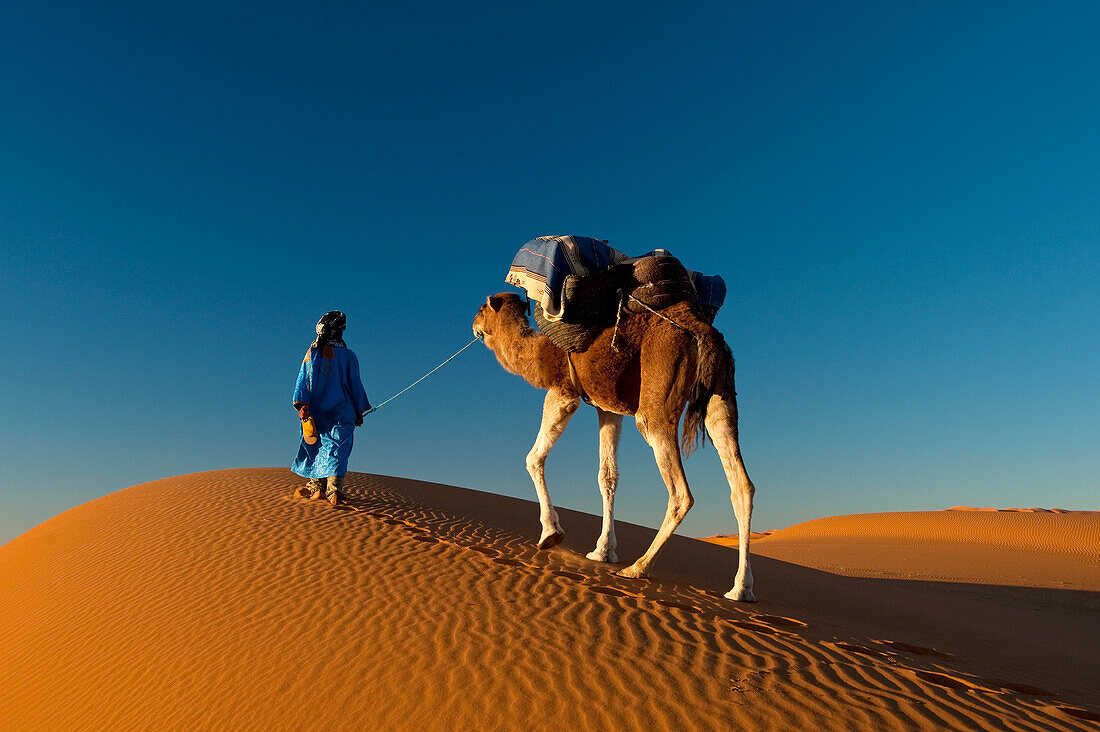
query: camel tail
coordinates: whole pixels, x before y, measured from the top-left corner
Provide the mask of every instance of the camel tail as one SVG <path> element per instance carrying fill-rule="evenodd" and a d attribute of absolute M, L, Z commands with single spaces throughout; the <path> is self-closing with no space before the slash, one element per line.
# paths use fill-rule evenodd
<path fill-rule="evenodd" d="M 712 395 L 716 393 L 733 390 L 734 376 L 734 362 L 732 354 L 722 335 L 715 329 L 711 328 L 697 335 L 697 370 L 696 377 L 686 409 L 681 438 L 681 449 L 686 458 L 699 446 L 705 443 L 706 437 L 705 421 L 707 406 Z"/>

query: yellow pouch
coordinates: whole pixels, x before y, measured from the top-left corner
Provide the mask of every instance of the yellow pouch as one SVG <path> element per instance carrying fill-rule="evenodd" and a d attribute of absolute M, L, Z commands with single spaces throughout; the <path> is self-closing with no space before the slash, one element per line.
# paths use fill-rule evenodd
<path fill-rule="evenodd" d="M 302 421 L 302 429 L 303 439 L 307 444 L 312 445 L 318 441 L 317 430 L 312 417 Z"/>

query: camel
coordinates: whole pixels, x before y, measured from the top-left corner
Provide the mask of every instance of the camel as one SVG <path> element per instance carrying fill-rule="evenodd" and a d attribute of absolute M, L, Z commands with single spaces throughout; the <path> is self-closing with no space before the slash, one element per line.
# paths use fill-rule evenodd
<path fill-rule="evenodd" d="M 658 311 L 636 311 L 601 333 L 585 352 L 568 353 L 554 345 L 547 336 L 529 326 L 526 302 L 513 292 L 489 296 L 474 318 L 473 329 L 506 370 L 522 377 L 533 386 L 546 390 L 541 425 L 525 463 L 539 499 L 542 531 L 537 548 L 550 548 L 564 540 L 564 532 L 547 490 L 544 467 L 547 456 L 584 397 L 598 413 L 600 451 L 598 481 L 603 503 L 602 531 L 589 560 L 617 564 L 614 524 L 614 499 L 618 481 L 617 452 L 623 416 L 634 415 L 639 432 L 654 451 L 656 462 L 669 493 L 667 512 L 649 548 L 633 564 L 616 573 L 627 578 L 646 578 L 651 564 L 694 503 L 682 466 L 682 454 L 689 454 L 707 433 L 718 451 L 728 483 L 739 534 L 739 562 L 734 585 L 724 596 L 735 601 L 755 602 L 749 556 L 749 540 L 754 487 L 747 474 L 739 448 L 733 357 L 721 334 L 706 321 L 693 301 L 683 301 Z M 677 441 L 681 413 L 685 415 L 682 441 Z"/>

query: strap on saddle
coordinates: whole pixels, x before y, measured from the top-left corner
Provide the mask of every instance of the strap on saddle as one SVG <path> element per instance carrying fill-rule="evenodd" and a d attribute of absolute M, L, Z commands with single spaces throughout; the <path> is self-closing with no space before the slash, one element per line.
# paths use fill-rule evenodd
<path fill-rule="evenodd" d="M 571 383 L 574 388 L 582 400 L 587 404 L 592 405 L 592 402 L 581 384 L 577 373 L 572 361 L 572 353 L 566 350 L 566 355 L 568 374 Z"/>

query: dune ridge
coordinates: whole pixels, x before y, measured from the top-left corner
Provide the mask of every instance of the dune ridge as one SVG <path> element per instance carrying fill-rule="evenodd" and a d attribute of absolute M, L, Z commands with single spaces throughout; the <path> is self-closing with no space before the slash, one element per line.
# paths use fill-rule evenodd
<path fill-rule="evenodd" d="M 847 576 L 929 580 L 1031 587 L 1044 587 L 1100 591 L 1100 512 L 1051 509 L 993 509 L 958 507 L 941 511 L 898 512 L 846 515 L 822 518 L 753 536 L 752 553 Z M 736 547 L 736 536 L 714 536 L 703 540 L 728 547 Z"/>
<path fill-rule="evenodd" d="M 1100 559 L 1100 512 L 1081 512 L 1025 510 L 973 510 L 956 508 L 944 511 L 887 512 L 818 518 L 770 533 L 762 541 L 777 541 L 817 539 L 838 540 L 874 538 L 885 541 L 903 541 L 918 539 L 925 541 L 991 545 L 1020 549 L 1053 552 Z"/>
<path fill-rule="evenodd" d="M 598 532 L 599 518 L 562 509 L 567 541 L 550 552 L 536 552 L 537 509 L 533 503 L 460 488 L 358 473 L 349 474 L 347 508 L 289 498 L 297 479 L 283 468 L 202 472 L 135 486 L 66 511 L 0 548 L 0 729 L 201 728 L 268 729 L 312 728 L 479 729 L 615 728 L 620 729 L 838 729 L 927 728 L 1082 729 L 1097 720 L 1096 661 L 1086 650 L 1095 638 L 1093 594 L 1065 592 L 1046 612 L 1062 621 L 1052 632 L 1007 649 L 981 634 L 1001 632 L 1004 622 L 959 633 L 958 603 L 985 601 L 962 595 L 913 594 L 908 586 L 841 578 L 764 558 L 755 565 L 762 603 L 747 607 L 721 598 L 735 565 L 728 550 L 678 536 L 670 542 L 650 581 L 625 580 L 583 557 Z M 997 611 L 1035 623 L 1034 604 L 1055 594 L 1034 590 L 1017 609 L 1010 594 L 994 602 Z M 653 530 L 620 524 L 620 554 L 629 558 L 647 545 Z"/>
<path fill-rule="evenodd" d="M 1009 512 L 1071 514 L 1095 514 L 1100 512 L 1093 510 L 1077 510 L 1069 509 L 1033 507 L 1029 508 L 1006 508 L 984 507 L 958 506 L 954 506 L 942 510 L 949 511 L 954 511 Z"/>

